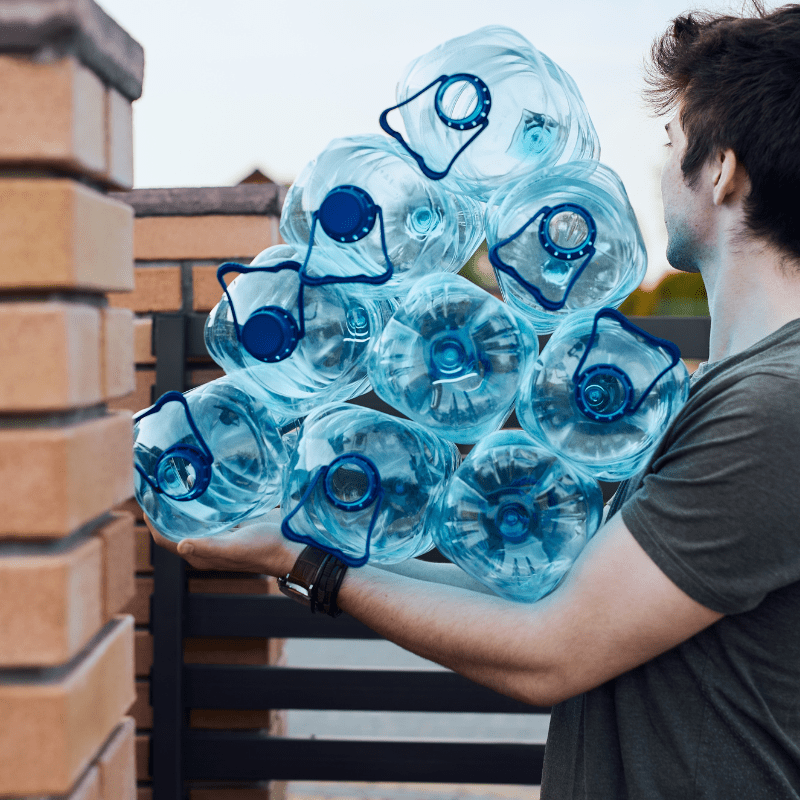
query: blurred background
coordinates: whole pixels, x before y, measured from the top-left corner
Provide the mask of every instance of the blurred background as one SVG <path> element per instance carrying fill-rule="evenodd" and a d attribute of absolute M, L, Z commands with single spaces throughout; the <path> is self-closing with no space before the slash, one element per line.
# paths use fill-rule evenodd
<path fill-rule="evenodd" d="M 135 187 L 223 186 L 236 184 L 257 169 L 274 182 L 290 184 L 302 168 L 335 137 L 378 131 L 379 112 L 395 103 L 395 86 L 405 64 L 444 41 L 492 23 L 513 27 L 572 75 L 582 93 L 602 143 L 601 160 L 621 176 L 636 212 L 650 257 L 644 288 L 652 288 L 669 269 L 664 258 L 666 240 L 660 201 L 659 179 L 666 140 L 663 119 L 654 118 L 641 99 L 644 63 L 652 42 L 676 15 L 690 9 L 685 0 L 616 0 L 606 3 L 582 0 L 560 3 L 524 0 L 412 0 L 394 3 L 365 0 L 226 0 L 102 0 L 102 7 L 143 45 L 146 53 L 144 95 L 135 105 Z M 711 0 L 701 8 L 740 10 L 740 5 Z"/>

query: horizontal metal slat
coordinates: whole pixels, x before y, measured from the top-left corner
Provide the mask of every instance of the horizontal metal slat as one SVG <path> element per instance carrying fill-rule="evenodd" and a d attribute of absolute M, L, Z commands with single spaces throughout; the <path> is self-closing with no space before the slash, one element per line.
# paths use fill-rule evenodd
<path fill-rule="evenodd" d="M 537 707 L 506 697 L 450 671 L 343 668 L 301 668 L 260 666 L 186 665 L 184 673 L 185 705 L 191 708 L 226 709 L 302 709 L 325 710 L 500 713 L 549 713 L 549 707 Z"/>
<path fill-rule="evenodd" d="M 191 731 L 187 734 L 184 763 L 186 780 L 293 780 L 397 782 L 481 783 L 539 785 L 545 745 L 495 742 L 411 741 L 296 739 L 264 736 L 257 733 Z"/>
<path fill-rule="evenodd" d="M 185 637 L 209 636 L 347 639 L 378 639 L 383 638 L 345 613 L 336 619 L 320 614 L 313 614 L 288 598 L 281 596 L 190 593 L 187 598 Z"/>

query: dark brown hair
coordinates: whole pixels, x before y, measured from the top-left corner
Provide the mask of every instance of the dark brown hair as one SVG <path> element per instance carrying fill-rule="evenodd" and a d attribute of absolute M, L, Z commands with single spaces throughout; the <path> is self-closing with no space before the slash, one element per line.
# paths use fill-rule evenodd
<path fill-rule="evenodd" d="M 659 114 L 680 106 L 680 121 L 687 138 L 687 148 L 681 165 L 684 176 L 691 187 L 713 153 L 730 147 L 748 172 L 752 189 L 745 202 L 745 224 L 751 233 L 795 258 L 800 257 L 800 5 L 789 5 L 767 13 L 759 0 L 754 0 L 751 18 L 693 12 L 676 18 L 665 34 L 653 43 L 645 96 Z"/>

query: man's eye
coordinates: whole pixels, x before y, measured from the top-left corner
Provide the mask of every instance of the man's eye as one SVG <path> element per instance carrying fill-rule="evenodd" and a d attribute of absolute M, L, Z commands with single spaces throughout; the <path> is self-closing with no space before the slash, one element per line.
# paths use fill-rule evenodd
<path fill-rule="evenodd" d="M 668 142 L 664 144 L 665 145 L 663 146 L 668 148 L 672 146 L 672 143 L 670 142 Z"/>

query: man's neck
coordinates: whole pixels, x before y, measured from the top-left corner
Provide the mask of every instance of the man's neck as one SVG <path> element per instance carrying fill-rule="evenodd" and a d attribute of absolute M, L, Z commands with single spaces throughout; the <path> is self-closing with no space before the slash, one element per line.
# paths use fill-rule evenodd
<path fill-rule="evenodd" d="M 792 320 L 800 317 L 800 264 L 784 258 L 778 251 L 755 240 L 733 241 L 729 239 L 720 243 L 715 252 L 715 262 L 703 265 L 702 272 L 708 296 L 711 321 L 709 361 L 713 362 L 743 351 Z"/>

